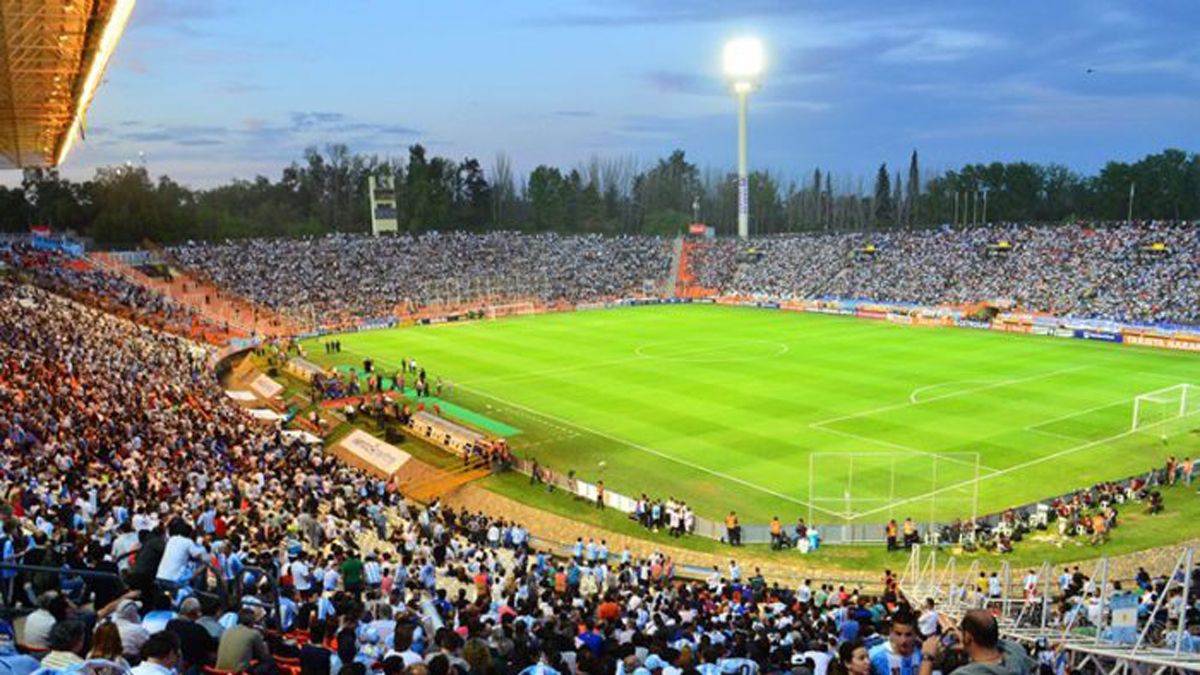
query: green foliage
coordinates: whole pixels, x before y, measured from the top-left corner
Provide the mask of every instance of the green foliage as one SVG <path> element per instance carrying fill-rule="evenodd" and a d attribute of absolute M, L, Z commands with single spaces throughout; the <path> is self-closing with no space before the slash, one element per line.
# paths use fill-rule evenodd
<path fill-rule="evenodd" d="M 889 173 L 885 162 L 879 168 L 876 179 L 874 193 L 874 225 L 878 228 L 885 228 L 892 227 L 895 223 L 895 217 L 892 198 Z"/>
<path fill-rule="evenodd" d="M 274 181 L 263 176 L 196 191 L 165 176 L 153 178 L 144 166 L 101 167 L 90 181 L 65 180 L 54 170 L 26 169 L 20 188 L 0 188 L 0 230 L 21 231 L 34 224 L 73 230 L 108 245 L 133 245 L 147 238 L 167 244 L 192 239 L 288 236 L 369 231 L 368 175 L 391 175 L 394 179 L 400 228 L 407 231 L 517 229 L 535 231 L 677 234 L 692 220 L 693 201 L 699 200 L 701 220 L 726 235 L 736 232 L 737 191 L 735 175 L 712 167 L 702 171 L 679 149 L 640 172 L 634 158 L 592 159 L 571 170 L 540 164 L 524 180 L 516 175 L 509 159 L 501 154 L 487 172 L 476 158 L 453 159 L 431 155 L 419 144 L 411 146 L 404 161 L 352 153 L 346 145 L 334 144 L 321 149 L 309 148 Z M 956 194 L 959 198 L 959 222 L 1062 222 L 1074 219 L 1124 219 L 1130 207 L 1130 185 L 1136 186 L 1133 213 L 1135 219 L 1200 219 L 1200 155 L 1170 148 L 1132 163 L 1110 162 L 1095 176 L 1083 176 L 1061 165 L 1023 162 L 971 164 L 922 180 L 915 149 L 910 158 L 907 178 L 880 165 L 872 191 L 863 179 L 834 178 L 829 171 L 814 170 L 811 179 L 787 180 L 759 170 L 750 174 L 751 229 L 758 234 L 806 230 L 859 230 L 877 227 L 929 227 L 954 221 Z"/>

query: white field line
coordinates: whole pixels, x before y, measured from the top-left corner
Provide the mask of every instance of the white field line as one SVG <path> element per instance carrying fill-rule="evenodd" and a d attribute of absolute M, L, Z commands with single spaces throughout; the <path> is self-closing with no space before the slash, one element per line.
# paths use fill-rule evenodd
<path fill-rule="evenodd" d="M 573 373 L 609 366 L 648 360 L 688 362 L 683 357 L 695 357 L 722 350 L 732 351 L 729 345 L 719 345 L 703 347 L 698 349 L 686 349 L 678 353 L 663 357 L 645 354 L 638 351 L 658 343 L 647 343 L 636 346 L 634 356 L 606 361 L 588 363 L 570 366 L 563 366 L 535 371 L 526 371 L 511 375 L 498 376 L 468 381 L 469 385 L 508 383 L 529 379 L 535 379 L 550 375 Z M 731 363 L 740 363 L 780 356 L 790 351 L 790 347 L 784 342 L 751 339 L 746 342 L 771 343 L 784 347 L 782 351 L 764 356 L 730 360 Z M 720 363 L 720 361 L 705 361 L 702 363 Z"/>
<path fill-rule="evenodd" d="M 912 390 L 909 397 L 909 402 L 912 404 L 920 403 L 918 395 L 923 392 L 928 390 L 955 384 L 978 384 L 982 383 L 995 384 L 997 380 L 971 379 L 956 380 L 932 384 L 919 387 Z"/>
<path fill-rule="evenodd" d="M 606 361 L 568 366 L 562 366 L 536 371 L 530 371 L 509 375 L 504 375 L 465 381 L 465 384 L 472 386 L 496 383 L 506 383 L 548 375 L 578 372 L 608 366 L 645 360 L 675 360 L 682 356 L 696 356 L 726 348 L 719 345 L 717 346 L 703 347 L 697 350 L 686 349 L 667 358 L 635 353 L 634 356 Z M 849 327 L 830 330 L 808 336 L 805 340 L 833 338 L 845 334 L 857 332 L 857 328 Z M 759 360 L 783 355 L 791 350 L 787 341 L 764 340 L 752 338 L 748 341 L 771 342 L 786 347 L 785 351 L 767 356 L 757 357 Z M 661 343 L 644 343 L 636 346 L 635 350 L 644 348 L 652 344 L 663 344 Z M 471 325 L 482 325 L 481 324 L 434 324 L 447 326 L 454 325 L 461 327 Z M 754 359 L 743 359 L 748 362 Z"/>
<path fill-rule="evenodd" d="M 494 400 L 513 408 L 527 411 L 532 414 L 570 426 L 592 435 L 609 440 L 695 470 L 717 477 L 790 502 L 832 515 L 842 515 L 840 514 L 811 504 L 807 502 L 745 480 L 666 453 L 659 450 L 618 437 L 603 431 L 598 430 L 506 400 L 483 391 L 459 385 L 463 388 L 477 395 Z"/>
<path fill-rule="evenodd" d="M 955 484 L 921 495 L 900 500 L 892 504 L 889 508 L 932 497 L 947 491 L 968 487 L 996 477 L 1038 465 L 1045 462 L 1111 442 L 1142 432 L 1165 423 L 1185 419 L 1200 413 L 1199 410 L 1186 415 L 1171 418 L 1150 424 L 1135 430 L 1130 430 L 1068 448 L 1051 454 L 1042 456 L 1023 463 L 1002 469 L 993 474 Z M 855 518 L 874 514 L 887 509 L 875 509 L 860 513 Z"/>
<path fill-rule="evenodd" d="M 1080 437 L 1044 430 L 1037 427 L 1039 426 L 1029 426 L 1022 429 L 1025 431 L 1044 435 L 1050 437 L 1078 442 L 1086 440 L 1086 439 Z"/>
<path fill-rule="evenodd" d="M 567 419 L 545 413 L 537 410 L 458 383 L 458 387 L 472 393 L 498 402 L 513 409 L 520 410 L 546 420 L 551 420 L 561 425 L 574 428 L 585 433 L 609 440 L 664 459 L 781 499 L 802 506 L 834 516 L 843 516 L 844 514 L 826 509 L 745 480 L 671 455 L 655 449 L 614 436 L 606 432 L 590 428 Z M 376 361 L 382 365 L 394 366 L 395 364 L 384 361 Z M 348 353 L 364 356 L 351 350 L 343 350 Z"/>
<path fill-rule="evenodd" d="M 1133 398 L 1131 397 L 1115 401 L 1066 414 L 1032 424 L 1024 428 L 1026 431 L 1035 431 L 1045 433 L 1041 430 L 1036 428 L 1089 413 L 1123 404 L 1128 404 L 1132 407 Z"/>
<path fill-rule="evenodd" d="M 976 463 L 954 457 L 948 454 L 920 450 L 913 447 L 843 431 L 826 427 L 812 427 L 816 430 L 842 436 L 899 450 L 912 454 L 937 457 L 945 461 L 962 464 L 974 468 Z M 980 470 L 995 472 L 997 469 L 981 464 L 977 465 Z"/>
<path fill-rule="evenodd" d="M 899 403 L 817 421 L 810 424 L 811 427 L 818 427 L 845 420 L 870 416 L 881 413 L 963 396 L 969 394 L 1048 378 L 1071 372 L 1087 369 L 1092 366 L 1078 366 L 1016 379 L 1005 380 L 929 398 L 916 401 Z"/>

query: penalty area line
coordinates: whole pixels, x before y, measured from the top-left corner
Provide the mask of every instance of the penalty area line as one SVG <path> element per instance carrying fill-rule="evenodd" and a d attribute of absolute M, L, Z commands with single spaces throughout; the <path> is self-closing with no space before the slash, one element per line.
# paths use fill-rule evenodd
<path fill-rule="evenodd" d="M 1166 423 L 1188 418 L 1197 415 L 1200 411 L 1181 416 L 1159 421 L 1138 429 L 1133 429 L 1068 448 L 999 470 L 995 473 L 955 484 L 921 495 L 897 501 L 888 508 L 892 508 L 908 503 L 936 496 L 943 493 L 975 485 L 996 477 L 1035 466 L 1057 458 L 1083 451 L 1101 445 L 1116 441 L 1161 425 Z M 886 508 L 862 512 L 859 516 L 866 516 L 886 510 Z"/>
<path fill-rule="evenodd" d="M 464 385 L 458 386 L 479 396 L 491 399 L 510 407 L 575 428 L 586 433 L 614 442 L 707 474 L 795 504 L 831 515 L 842 517 L 842 513 L 827 509 L 745 480 L 671 455 L 647 446 L 630 441 L 599 430 L 593 429 L 575 422 L 528 407 Z"/>

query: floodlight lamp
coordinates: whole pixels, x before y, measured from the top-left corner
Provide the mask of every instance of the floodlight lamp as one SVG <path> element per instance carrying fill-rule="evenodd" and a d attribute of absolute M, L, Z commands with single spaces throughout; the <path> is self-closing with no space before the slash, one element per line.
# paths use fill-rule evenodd
<path fill-rule="evenodd" d="M 765 63 L 764 49 L 761 41 L 752 37 L 736 38 L 726 43 L 723 52 L 723 61 L 725 73 L 736 83 L 745 83 L 752 84 L 762 73 Z"/>

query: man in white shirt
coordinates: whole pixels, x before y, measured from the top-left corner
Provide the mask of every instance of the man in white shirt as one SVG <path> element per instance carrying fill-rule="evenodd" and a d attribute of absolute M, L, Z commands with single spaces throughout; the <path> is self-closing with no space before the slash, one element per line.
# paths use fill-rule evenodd
<path fill-rule="evenodd" d="M 116 537 L 112 545 L 112 554 L 120 572 L 124 573 L 129 569 L 133 553 L 140 549 L 141 544 L 137 533 L 129 522 L 124 522 L 119 525 L 120 535 Z"/>
<path fill-rule="evenodd" d="M 939 623 L 939 617 L 932 598 L 927 598 L 923 609 L 918 620 L 918 630 L 922 638 L 927 638 L 938 633 Z"/>
<path fill-rule="evenodd" d="M 811 602 L 812 598 L 811 580 L 806 579 L 797 591 L 796 598 L 797 596 L 797 601 L 806 605 Z"/>
<path fill-rule="evenodd" d="M 207 552 L 205 548 L 195 542 L 192 538 L 192 527 L 179 518 L 171 522 L 170 529 L 171 535 L 166 544 L 156 574 L 158 580 L 176 583 L 186 583 L 190 580 L 194 570 L 193 564 L 202 562 Z"/>
<path fill-rule="evenodd" d="M 301 594 L 308 593 L 312 587 L 312 581 L 310 575 L 310 570 L 305 560 L 305 554 L 301 551 L 290 565 L 290 570 L 293 581 L 293 585 L 297 592 Z"/>

